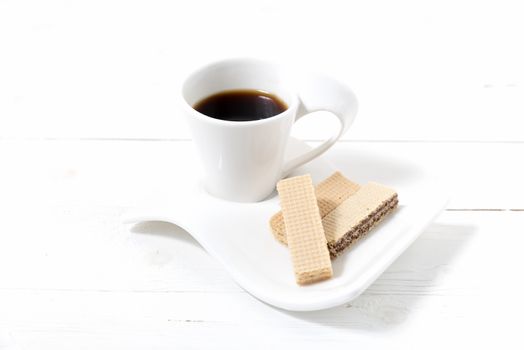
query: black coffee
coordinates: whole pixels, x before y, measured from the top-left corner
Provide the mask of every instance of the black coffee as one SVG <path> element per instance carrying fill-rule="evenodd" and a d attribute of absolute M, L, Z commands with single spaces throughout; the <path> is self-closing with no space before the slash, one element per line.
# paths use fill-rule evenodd
<path fill-rule="evenodd" d="M 284 111 L 288 108 L 284 102 L 276 96 L 260 90 L 232 90 L 218 93 L 210 96 L 196 103 L 193 108 L 203 114 L 216 119 L 231 121 L 249 121 L 265 119 L 276 115 Z"/>

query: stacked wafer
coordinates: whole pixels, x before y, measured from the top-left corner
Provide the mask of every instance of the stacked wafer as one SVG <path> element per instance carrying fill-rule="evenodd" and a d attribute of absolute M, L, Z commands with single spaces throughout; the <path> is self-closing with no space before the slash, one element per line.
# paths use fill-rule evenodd
<path fill-rule="evenodd" d="M 315 188 L 315 194 L 321 218 L 323 218 L 348 198 L 360 189 L 360 186 L 344 177 L 341 173 L 337 171 L 329 177 L 318 184 Z M 271 230 L 276 239 L 284 244 L 287 244 L 286 231 L 282 214 L 282 210 L 273 216 L 270 220 L 270 224 Z"/>
<path fill-rule="evenodd" d="M 297 283 L 305 284 L 314 282 L 331 277 L 331 263 L 328 257 L 335 258 L 365 235 L 390 212 L 398 205 L 398 197 L 395 191 L 385 186 L 371 182 L 361 186 L 346 179 L 341 173 L 337 172 L 313 188 L 311 179 L 309 175 L 300 176 L 283 180 L 277 185 L 281 203 L 282 210 L 274 215 L 270 220 L 271 231 L 277 240 L 288 245 L 291 253 Z"/>

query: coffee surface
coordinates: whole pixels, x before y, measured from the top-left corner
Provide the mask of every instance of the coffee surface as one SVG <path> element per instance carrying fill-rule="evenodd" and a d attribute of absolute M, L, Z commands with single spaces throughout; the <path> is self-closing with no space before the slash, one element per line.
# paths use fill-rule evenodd
<path fill-rule="evenodd" d="M 196 103 L 193 108 L 199 112 L 213 118 L 228 121 L 251 121 L 264 119 L 272 117 L 286 110 L 288 107 L 281 99 L 274 95 L 260 90 L 231 90 L 214 94 Z"/>

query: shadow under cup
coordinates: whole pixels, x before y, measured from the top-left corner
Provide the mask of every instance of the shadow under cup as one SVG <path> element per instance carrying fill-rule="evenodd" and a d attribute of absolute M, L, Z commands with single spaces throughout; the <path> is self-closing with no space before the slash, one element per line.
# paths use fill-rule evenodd
<path fill-rule="evenodd" d="M 212 195 L 228 200 L 243 202 L 254 202 L 262 200 L 273 192 L 276 182 L 281 178 L 284 154 L 298 106 L 298 98 L 291 88 L 289 76 L 280 66 L 257 60 L 238 59 L 218 62 L 200 69 L 187 78 L 182 88 L 183 105 L 186 119 L 191 130 L 194 144 L 204 170 L 203 180 L 206 190 Z M 200 101 L 214 94 L 230 90 L 261 90 L 276 96 L 288 106 L 286 111 L 265 119 L 241 122 L 216 119 L 205 115 L 195 110 L 193 106 Z"/>

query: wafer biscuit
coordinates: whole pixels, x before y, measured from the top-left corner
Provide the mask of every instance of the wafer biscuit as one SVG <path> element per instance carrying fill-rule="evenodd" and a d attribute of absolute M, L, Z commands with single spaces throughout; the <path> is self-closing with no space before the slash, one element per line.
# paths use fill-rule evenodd
<path fill-rule="evenodd" d="M 338 170 L 329 177 L 318 184 L 315 188 L 315 194 L 316 196 L 321 218 L 325 217 L 329 213 L 360 188 L 360 186 L 344 177 Z M 276 239 L 282 243 L 287 245 L 286 232 L 282 215 L 282 211 L 280 211 L 270 218 L 270 224 L 271 230 Z"/>
<path fill-rule="evenodd" d="M 280 199 L 284 224 L 286 229 L 288 246 L 290 251 L 296 282 L 300 284 L 307 284 L 332 277 L 332 269 L 329 250 L 323 228 L 313 185 L 310 175 L 304 175 L 282 180 L 276 185 Z"/>
<path fill-rule="evenodd" d="M 398 205 L 398 198 L 397 194 L 394 190 L 379 184 L 370 182 L 364 185 L 353 195 L 347 199 L 323 218 L 322 222 L 332 259 L 337 256 L 362 237 L 369 232 L 369 230 L 379 222 Z"/>

